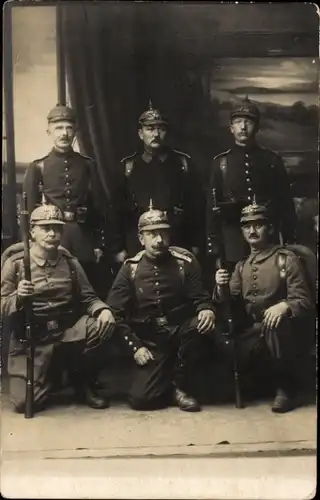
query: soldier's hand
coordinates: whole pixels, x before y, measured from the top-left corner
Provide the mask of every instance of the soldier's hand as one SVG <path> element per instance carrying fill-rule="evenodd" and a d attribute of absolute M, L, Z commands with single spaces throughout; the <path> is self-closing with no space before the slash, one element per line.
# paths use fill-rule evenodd
<path fill-rule="evenodd" d="M 127 256 L 127 254 L 126 250 L 123 250 L 119 252 L 115 255 L 115 261 L 120 264 L 122 264 L 125 260 Z"/>
<path fill-rule="evenodd" d="M 102 340 L 106 338 L 112 334 L 115 327 L 115 319 L 112 313 L 109 309 L 105 309 L 103 310 L 102 310 L 97 318 L 97 332 L 99 336 L 101 336 Z"/>
<path fill-rule="evenodd" d="M 225 269 L 220 269 L 216 272 L 215 277 L 215 279 L 217 286 L 224 286 L 229 284 L 230 280 L 230 276 L 229 272 Z"/>
<path fill-rule="evenodd" d="M 274 305 L 265 310 L 262 322 L 262 331 L 270 330 L 278 327 L 280 322 L 283 317 L 287 316 L 290 309 L 286 302 L 281 302 Z"/>
<path fill-rule="evenodd" d="M 145 347 L 141 347 L 135 352 L 134 357 L 135 362 L 139 365 L 142 366 L 148 363 L 149 361 L 154 359 L 154 357 L 150 350 Z"/>
<path fill-rule="evenodd" d="M 103 251 L 99 248 L 95 248 L 94 251 L 95 259 L 96 263 L 99 263 L 103 255 Z"/>
<path fill-rule="evenodd" d="M 199 332 L 199 333 L 203 334 L 208 332 L 212 330 L 214 328 L 215 324 L 215 315 L 213 311 L 209 310 L 203 310 L 198 313 L 198 324 L 197 328 Z"/>
<path fill-rule="evenodd" d="M 34 284 L 30 281 L 26 280 L 22 280 L 18 283 L 17 292 L 18 298 L 23 300 L 24 299 L 28 297 L 31 297 L 34 293 Z"/>

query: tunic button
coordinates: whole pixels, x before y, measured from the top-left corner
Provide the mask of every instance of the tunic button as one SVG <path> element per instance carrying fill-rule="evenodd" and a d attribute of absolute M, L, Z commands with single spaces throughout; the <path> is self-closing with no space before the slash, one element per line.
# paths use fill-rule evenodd
<path fill-rule="evenodd" d="M 69 176 L 70 175 L 66 174 L 66 178 L 69 178 Z"/>
<path fill-rule="evenodd" d="M 250 182 L 251 180 L 248 176 L 246 179 L 246 182 Z"/>
<path fill-rule="evenodd" d="M 248 191 L 252 191 L 252 187 L 251 189 L 249 186 Z"/>
<path fill-rule="evenodd" d="M 127 336 L 124 337 L 126 341 L 127 339 L 128 341 L 128 337 Z"/>
<path fill-rule="evenodd" d="M 246 172 L 244 173 L 249 174 L 249 171 L 247 170 L 244 171 Z"/>
<path fill-rule="evenodd" d="M 252 277 L 255 281 L 257 279 L 257 275 L 253 275 Z"/>
<path fill-rule="evenodd" d="M 132 345 L 133 344 L 131 340 L 129 343 L 129 345 Z"/>
<path fill-rule="evenodd" d="M 247 163 L 246 161 L 245 166 L 248 167 L 249 165 L 248 161 Z"/>
<path fill-rule="evenodd" d="M 253 298 L 252 303 L 256 303 L 256 300 L 254 299 Z"/>
<path fill-rule="evenodd" d="M 137 350 L 136 346 L 135 348 L 134 346 L 133 351 L 136 352 Z"/>
<path fill-rule="evenodd" d="M 156 282 L 155 285 L 158 286 L 159 286 L 159 282 Z"/>
<path fill-rule="evenodd" d="M 252 293 L 254 294 L 252 295 L 257 296 L 257 292 L 256 291 Z"/>
<path fill-rule="evenodd" d="M 64 160 L 64 163 L 67 163 L 67 160 Z"/>

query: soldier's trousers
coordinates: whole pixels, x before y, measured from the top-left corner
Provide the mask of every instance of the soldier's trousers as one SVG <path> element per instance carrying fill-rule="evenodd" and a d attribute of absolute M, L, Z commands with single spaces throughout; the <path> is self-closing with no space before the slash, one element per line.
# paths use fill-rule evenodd
<path fill-rule="evenodd" d="M 308 329 L 306 323 L 294 320 L 283 319 L 278 328 L 262 334 L 261 323 L 255 323 L 252 327 L 238 333 L 234 346 L 238 360 L 240 371 L 247 371 L 259 369 L 262 366 L 268 366 L 272 372 L 270 374 L 278 387 L 290 394 L 305 389 L 307 376 L 306 371 L 306 366 L 310 344 L 310 340 L 308 337 Z M 214 333 L 215 345 L 222 350 L 231 361 L 230 344 L 226 343 L 226 337 L 223 338 L 217 329 Z M 263 359 L 266 363 L 261 365 Z"/>
<path fill-rule="evenodd" d="M 84 315 L 72 327 L 67 329 L 60 340 L 54 343 L 36 344 L 34 350 L 34 403 L 36 411 L 44 407 L 53 385 L 53 374 L 60 358 L 64 356 L 72 361 L 72 369 L 78 378 L 78 383 L 94 383 L 102 367 L 100 352 L 102 341 L 97 333 L 96 322 L 94 318 Z M 13 334 L 10 340 L 8 363 L 9 385 L 10 398 L 13 408 L 18 412 L 23 412 L 25 407 L 26 391 L 26 344 L 18 339 Z"/>
<path fill-rule="evenodd" d="M 146 365 L 140 366 L 134 363 L 132 375 L 132 384 L 129 393 L 129 402 L 132 408 L 138 410 L 151 410 L 161 408 L 169 405 L 174 386 L 188 392 L 188 382 L 195 370 L 201 354 L 201 342 L 202 338 L 197 329 L 198 321 L 196 317 L 185 321 L 181 326 L 171 326 L 155 331 L 152 340 L 142 340 L 143 344 L 152 352 L 154 359 L 149 361 Z M 140 337 L 138 329 L 136 333 Z"/>

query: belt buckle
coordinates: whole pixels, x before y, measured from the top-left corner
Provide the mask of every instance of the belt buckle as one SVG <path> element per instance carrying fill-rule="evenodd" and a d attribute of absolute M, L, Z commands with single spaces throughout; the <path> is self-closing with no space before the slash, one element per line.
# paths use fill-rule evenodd
<path fill-rule="evenodd" d="M 74 221 L 75 217 L 75 214 L 73 212 L 69 211 L 65 211 L 64 213 L 64 217 L 65 221 L 70 222 Z"/>
<path fill-rule="evenodd" d="M 59 326 L 58 321 L 56 320 L 49 320 L 51 321 L 47 321 L 47 331 L 50 332 L 57 331 Z"/>
<path fill-rule="evenodd" d="M 156 318 L 156 322 L 159 327 L 166 326 L 168 325 L 168 320 L 166 316 L 161 316 Z"/>

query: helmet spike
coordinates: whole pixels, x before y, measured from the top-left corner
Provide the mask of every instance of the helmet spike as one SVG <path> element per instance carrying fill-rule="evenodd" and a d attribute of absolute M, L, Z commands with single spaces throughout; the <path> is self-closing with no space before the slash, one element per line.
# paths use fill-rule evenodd
<path fill-rule="evenodd" d="M 149 98 L 149 110 L 153 110 L 153 107 L 151 98 Z"/>
<path fill-rule="evenodd" d="M 153 210 L 153 202 L 151 198 L 150 199 L 149 206 L 149 210 Z"/>

